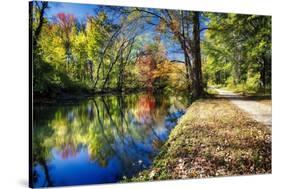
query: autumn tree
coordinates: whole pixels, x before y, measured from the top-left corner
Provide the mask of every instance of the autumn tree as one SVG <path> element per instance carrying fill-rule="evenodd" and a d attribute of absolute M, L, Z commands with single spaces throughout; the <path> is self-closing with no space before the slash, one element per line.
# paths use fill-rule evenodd
<path fill-rule="evenodd" d="M 157 30 L 163 33 L 170 33 L 172 38 L 180 44 L 182 51 L 184 55 L 184 61 L 187 75 L 186 76 L 190 84 L 189 88 L 191 94 L 195 99 L 203 94 L 203 85 L 202 76 L 201 59 L 200 36 L 200 30 L 201 32 L 200 24 L 201 12 L 193 12 L 173 10 L 161 9 L 163 10 L 151 9 L 134 8 L 123 11 L 129 14 L 136 12 L 141 13 L 140 17 L 143 18 L 145 17 L 147 22 L 149 24 L 156 26 Z M 151 17 L 148 20 L 146 17 Z"/>
<path fill-rule="evenodd" d="M 55 16 L 54 20 L 59 27 L 59 33 L 63 43 L 66 53 L 67 67 L 71 60 L 72 60 L 71 47 L 73 39 L 72 36 L 75 31 L 75 28 L 76 20 L 75 16 L 71 14 L 59 13 Z"/>

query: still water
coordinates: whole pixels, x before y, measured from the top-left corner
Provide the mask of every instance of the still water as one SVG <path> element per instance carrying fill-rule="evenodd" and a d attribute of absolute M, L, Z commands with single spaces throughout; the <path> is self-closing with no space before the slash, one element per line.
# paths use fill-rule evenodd
<path fill-rule="evenodd" d="M 108 183 L 117 182 L 121 180 L 132 176 L 143 170 L 148 168 L 164 143 L 168 138 L 170 132 L 177 123 L 178 118 L 182 116 L 185 112 L 188 102 L 186 97 L 179 95 L 157 95 L 150 93 L 141 93 L 137 94 L 94 97 L 74 104 L 70 104 L 46 106 L 34 106 L 33 149 L 33 187 L 76 185 L 87 184 Z"/>

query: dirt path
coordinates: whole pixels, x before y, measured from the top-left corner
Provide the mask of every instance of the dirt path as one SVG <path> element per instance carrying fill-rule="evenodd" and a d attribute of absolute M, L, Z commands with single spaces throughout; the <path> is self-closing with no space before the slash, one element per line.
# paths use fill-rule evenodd
<path fill-rule="evenodd" d="M 268 126 L 271 126 L 272 124 L 272 107 L 269 105 L 263 103 L 257 102 L 259 101 L 251 100 L 247 99 L 241 95 L 225 90 L 221 89 L 214 89 L 218 92 L 218 96 L 221 97 L 225 98 L 229 100 L 245 112 L 249 114 L 251 118 Z"/>

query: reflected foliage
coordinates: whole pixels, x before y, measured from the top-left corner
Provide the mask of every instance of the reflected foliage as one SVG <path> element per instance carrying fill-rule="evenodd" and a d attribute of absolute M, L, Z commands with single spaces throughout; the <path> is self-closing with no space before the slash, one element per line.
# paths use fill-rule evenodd
<path fill-rule="evenodd" d="M 56 171 L 56 167 L 59 167 L 63 162 L 74 161 L 68 165 L 67 169 L 76 174 L 79 173 L 83 174 L 83 171 L 73 166 L 75 162 L 94 164 L 103 170 L 108 170 L 114 159 L 114 166 L 121 167 L 116 178 L 107 180 L 102 179 L 97 181 L 98 183 L 107 182 L 114 182 L 126 177 L 130 177 L 141 170 L 149 167 L 152 159 L 157 153 L 159 149 L 167 138 L 170 131 L 176 124 L 177 119 L 182 115 L 187 104 L 187 98 L 180 96 L 171 96 L 168 98 L 148 92 L 139 94 L 112 96 L 101 96 L 95 97 L 77 104 L 45 107 L 35 107 L 34 114 L 34 134 L 35 138 L 33 142 L 34 149 L 33 153 L 34 157 L 33 161 L 35 186 L 43 186 L 60 185 L 60 175 Z M 79 160 L 82 154 L 86 154 L 87 158 L 86 162 Z M 92 177 L 99 173 L 93 168 L 91 171 Z M 82 184 L 78 181 L 71 184 Z"/>

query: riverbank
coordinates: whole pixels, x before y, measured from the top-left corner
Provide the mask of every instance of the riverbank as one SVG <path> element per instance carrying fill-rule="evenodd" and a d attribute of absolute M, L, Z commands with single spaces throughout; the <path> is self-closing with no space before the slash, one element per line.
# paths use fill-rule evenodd
<path fill-rule="evenodd" d="M 112 89 L 100 90 L 80 89 L 73 90 L 71 91 L 67 90 L 63 90 L 61 89 L 55 92 L 51 93 L 46 93 L 42 94 L 38 93 L 34 93 L 33 98 L 33 103 L 37 105 L 43 104 L 50 104 L 48 105 L 57 104 L 74 103 L 78 101 L 87 99 L 90 97 L 98 96 L 117 95 L 123 95 L 135 93 L 140 93 L 148 90 L 145 88 L 127 88 L 122 90 L 118 89 Z"/>
<path fill-rule="evenodd" d="M 229 101 L 225 99 L 215 99 L 202 99 L 195 102 L 189 107 L 185 115 L 181 117 L 177 125 L 171 133 L 168 140 L 162 148 L 159 154 L 153 163 L 152 167 L 148 170 L 143 171 L 133 178 L 125 181 L 146 181 L 155 180 L 178 179 L 197 178 L 221 176 L 246 175 L 253 174 L 262 174 L 271 173 L 271 128 L 255 121 Z"/>

